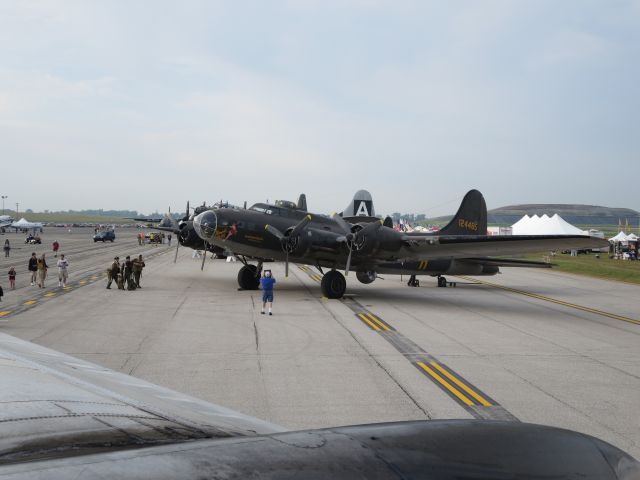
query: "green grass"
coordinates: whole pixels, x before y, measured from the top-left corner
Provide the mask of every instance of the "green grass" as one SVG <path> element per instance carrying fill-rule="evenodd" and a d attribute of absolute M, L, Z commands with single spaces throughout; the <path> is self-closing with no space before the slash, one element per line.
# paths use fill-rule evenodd
<path fill-rule="evenodd" d="M 597 259 L 595 254 L 581 255 L 572 258 L 570 255 L 559 254 L 551 258 L 551 262 L 556 265 L 553 270 L 564 272 L 611 280 L 621 281 L 640 284 L 640 261 L 628 261 L 609 259 L 608 254 L 604 253 Z M 535 260 L 542 260 L 543 254 L 539 255 L 532 255 L 528 258 Z"/>

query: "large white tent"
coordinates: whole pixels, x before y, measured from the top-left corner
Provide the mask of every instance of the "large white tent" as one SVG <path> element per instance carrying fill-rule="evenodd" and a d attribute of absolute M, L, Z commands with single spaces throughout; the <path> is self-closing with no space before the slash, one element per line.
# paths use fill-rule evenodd
<path fill-rule="evenodd" d="M 588 233 L 570 224 L 557 214 L 550 217 L 544 213 L 541 217 L 537 215 L 531 216 L 525 215 L 512 226 L 512 235 L 588 235 Z"/>

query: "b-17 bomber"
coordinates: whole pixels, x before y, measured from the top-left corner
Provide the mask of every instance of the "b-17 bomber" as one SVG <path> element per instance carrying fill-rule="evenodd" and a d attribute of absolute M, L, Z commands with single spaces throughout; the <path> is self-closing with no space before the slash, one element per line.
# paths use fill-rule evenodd
<path fill-rule="evenodd" d="M 287 274 L 290 261 L 315 267 L 323 274 L 321 284 L 322 292 L 327 298 L 336 299 L 343 297 L 346 291 L 345 275 L 354 270 L 359 281 L 366 284 L 374 281 L 379 273 L 438 276 L 439 286 L 446 286 L 445 274 L 462 275 L 495 275 L 501 266 L 520 267 L 549 267 L 542 263 L 501 257 L 541 251 L 598 248 L 608 245 L 604 239 L 579 235 L 525 235 L 487 236 L 487 210 L 483 195 L 478 190 L 471 190 L 465 196 L 458 211 L 450 222 L 438 232 L 408 233 L 394 230 L 390 217 L 384 220 L 373 216 L 373 203 L 368 193 L 363 197 L 357 194 L 345 213 L 330 216 L 308 213 L 306 204 L 280 201 L 274 204 L 258 203 L 249 208 L 223 207 L 203 211 L 193 218 L 193 226 L 198 235 L 210 249 L 215 248 L 230 252 L 239 257 L 244 264 L 238 275 L 238 284 L 243 289 L 257 289 L 263 262 L 271 260 L 284 261 Z"/>

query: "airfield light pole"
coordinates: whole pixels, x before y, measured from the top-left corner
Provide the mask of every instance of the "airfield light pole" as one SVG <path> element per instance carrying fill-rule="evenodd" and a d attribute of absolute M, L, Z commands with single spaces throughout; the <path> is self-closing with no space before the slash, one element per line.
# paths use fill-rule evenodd
<path fill-rule="evenodd" d="M 2 200 L 2 213 L 4 216 L 5 212 L 4 200 L 9 197 L 5 195 L 3 195 L 1 196 Z"/>
<path fill-rule="evenodd" d="M 19 204 L 20 203 L 16 202 L 16 217 L 18 216 L 19 208 Z"/>

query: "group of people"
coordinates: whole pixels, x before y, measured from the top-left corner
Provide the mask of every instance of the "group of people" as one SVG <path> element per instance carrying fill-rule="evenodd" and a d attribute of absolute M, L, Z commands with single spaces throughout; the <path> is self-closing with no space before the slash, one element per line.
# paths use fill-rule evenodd
<path fill-rule="evenodd" d="M 126 256 L 125 260 L 121 264 L 119 257 L 116 256 L 107 271 L 107 289 L 111 289 L 111 285 L 115 281 L 119 289 L 124 290 L 134 290 L 137 288 L 142 288 L 140 281 L 143 269 L 146 266 L 141 253 L 138 257 L 131 260 L 130 256 Z"/>
<path fill-rule="evenodd" d="M 45 288 L 45 281 L 47 278 L 48 266 L 44 252 L 39 258 L 35 252 L 33 252 L 28 263 L 28 270 L 30 274 L 30 285 L 35 287 L 36 283 L 39 288 Z M 58 270 L 58 286 L 65 288 L 68 280 L 68 272 L 69 262 L 66 258 L 62 253 L 56 263 Z M 10 283 L 13 289 L 15 289 L 15 279 L 16 275 L 15 268 L 11 267 L 9 274 Z"/>
<path fill-rule="evenodd" d="M 172 235 L 169 233 L 165 238 L 165 234 L 161 232 L 160 233 L 156 232 L 150 232 L 149 235 L 149 242 L 147 243 L 154 244 L 163 244 L 166 237 L 169 246 L 171 245 Z M 146 243 L 146 236 L 144 232 L 140 232 L 137 236 L 138 243 L 140 246 Z"/>

